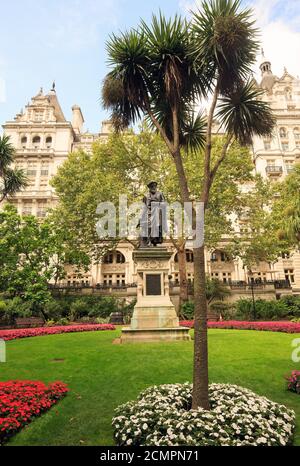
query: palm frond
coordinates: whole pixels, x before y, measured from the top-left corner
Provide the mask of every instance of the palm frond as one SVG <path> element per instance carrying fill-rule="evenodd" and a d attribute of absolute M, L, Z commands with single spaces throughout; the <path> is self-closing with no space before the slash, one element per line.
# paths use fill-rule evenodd
<path fill-rule="evenodd" d="M 233 134 L 240 144 L 245 145 L 250 144 L 254 135 L 263 137 L 271 135 L 276 122 L 269 105 L 261 100 L 262 91 L 254 87 L 252 82 L 248 82 L 240 85 L 233 89 L 229 95 L 221 98 L 218 106 L 217 117 L 224 128 L 229 134 Z"/>
<path fill-rule="evenodd" d="M 15 151 L 14 147 L 10 141 L 10 137 L 5 135 L 1 136 L 3 137 L 0 136 L 0 175 L 3 174 L 4 170 L 13 162 Z"/>
<path fill-rule="evenodd" d="M 256 59 L 256 55 L 259 45 L 257 38 L 258 31 L 254 26 L 255 22 L 253 18 L 251 9 L 240 9 L 241 5 L 241 0 L 205 0 L 202 5 L 202 9 L 193 14 L 192 30 L 193 30 L 196 42 L 196 53 L 198 61 L 204 66 L 212 68 L 214 80 L 218 79 L 220 93 L 224 95 L 231 91 L 234 86 L 247 78 Z"/>
<path fill-rule="evenodd" d="M 24 188 L 28 185 L 27 178 L 24 171 L 20 169 L 14 169 L 6 168 L 3 179 L 4 184 L 3 189 L 0 193 L 1 201 L 8 196 L 11 196 L 15 194 L 19 191 Z"/>

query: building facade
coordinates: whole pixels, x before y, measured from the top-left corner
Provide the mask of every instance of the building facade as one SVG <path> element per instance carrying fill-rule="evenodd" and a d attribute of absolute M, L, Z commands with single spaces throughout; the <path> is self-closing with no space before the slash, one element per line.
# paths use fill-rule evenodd
<path fill-rule="evenodd" d="M 40 218 L 45 216 L 48 208 L 55 206 L 57 199 L 54 189 L 49 185 L 50 178 L 56 173 L 58 168 L 67 158 L 69 153 L 81 149 L 90 152 L 94 141 L 107 138 L 111 130 L 110 122 L 103 122 L 101 130 L 97 135 L 83 131 L 84 119 L 80 108 L 76 104 L 72 108 L 72 122 L 66 120 L 61 109 L 54 86 L 45 96 L 42 89 L 20 113 L 16 115 L 14 121 L 8 121 L 3 126 L 5 134 L 9 136 L 16 150 L 16 165 L 26 171 L 29 181 L 29 186 L 14 196 L 10 201 L 15 204 L 20 215 L 33 214 Z M 280 78 L 273 75 L 270 61 L 263 56 L 261 67 L 261 82 L 256 84 L 264 90 L 262 98 L 270 104 L 277 121 L 273 137 L 269 139 L 253 138 L 253 158 L 256 172 L 267 178 L 274 180 L 283 179 L 292 169 L 294 164 L 300 161 L 300 80 L 290 75 L 286 69 Z M 283 254 L 276 264 L 260 263 L 250 277 L 239 259 L 229 261 L 221 245 L 216 251 L 206 251 L 207 274 L 230 286 L 233 291 L 233 299 L 249 294 L 248 284 L 250 280 L 262 285 L 261 293 L 272 298 L 285 292 L 300 293 L 300 252 Z M 132 259 L 133 247 L 129 242 L 122 242 L 115 251 L 107 254 L 100 264 L 94 264 L 89 272 L 79 277 L 75 275 L 70 267 L 66 266 L 67 275 L 63 285 L 70 286 L 98 287 L 100 289 L 126 289 L 129 296 L 136 282 L 135 267 Z M 170 280 L 175 287 L 179 277 L 177 257 L 175 251 L 170 263 Z M 189 281 L 193 282 L 193 257 L 192 248 L 187 248 L 187 272 Z M 284 282 L 289 283 L 290 287 L 285 286 Z"/>

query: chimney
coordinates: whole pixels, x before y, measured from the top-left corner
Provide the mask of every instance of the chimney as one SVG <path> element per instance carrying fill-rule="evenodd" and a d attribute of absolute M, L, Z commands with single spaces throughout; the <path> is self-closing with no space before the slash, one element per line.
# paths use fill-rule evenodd
<path fill-rule="evenodd" d="M 84 119 L 80 108 L 78 105 L 74 105 L 72 108 L 72 125 L 75 132 L 76 134 L 81 133 L 82 127 L 83 127 Z"/>
<path fill-rule="evenodd" d="M 101 134 L 109 134 L 113 132 L 113 126 L 111 121 L 109 120 L 103 120 L 101 126 Z"/>

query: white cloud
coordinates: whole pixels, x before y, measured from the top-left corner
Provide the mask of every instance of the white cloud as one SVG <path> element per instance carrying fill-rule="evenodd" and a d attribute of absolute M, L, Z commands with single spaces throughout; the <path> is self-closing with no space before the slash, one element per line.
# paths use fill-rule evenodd
<path fill-rule="evenodd" d="M 297 0 L 298 9 L 295 9 L 296 4 L 294 0 L 289 0 L 285 1 L 279 0 L 256 0 L 252 3 L 257 21 L 258 25 L 261 30 L 261 41 L 266 57 L 271 61 L 273 73 L 281 78 L 285 66 L 294 77 L 300 75 L 300 65 L 298 57 L 300 56 L 300 29 L 295 26 L 300 22 L 299 0 Z M 261 58 L 259 56 L 256 68 L 257 73 L 259 73 L 258 68 Z"/>

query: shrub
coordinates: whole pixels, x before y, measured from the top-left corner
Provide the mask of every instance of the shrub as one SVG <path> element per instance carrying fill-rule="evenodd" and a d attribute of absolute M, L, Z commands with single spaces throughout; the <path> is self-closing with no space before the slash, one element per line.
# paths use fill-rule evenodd
<path fill-rule="evenodd" d="M 237 312 L 235 318 L 243 320 L 251 320 L 256 319 L 269 320 L 280 319 L 286 317 L 289 313 L 288 307 L 284 301 L 278 300 L 273 300 L 269 301 L 261 299 L 255 299 L 255 311 L 253 305 L 253 301 L 250 299 L 240 299 L 236 304 Z"/>
<path fill-rule="evenodd" d="M 192 394 L 192 384 L 181 384 L 154 386 L 147 389 L 140 394 L 137 401 L 128 402 L 118 407 L 112 422 L 117 445 L 147 446 L 176 446 L 180 445 L 189 446 L 284 446 L 292 443 L 293 433 L 295 426 L 295 413 L 284 406 L 257 395 L 249 390 L 235 385 L 221 384 L 211 384 L 209 388 L 210 412 L 202 409 L 191 410 Z"/>
<path fill-rule="evenodd" d="M 286 376 L 286 378 L 288 382 L 287 386 L 288 390 L 289 390 L 298 394 L 300 394 L 300 371 L 294 370 L 293 370 L 290 375 Z"/>
<path fill-rule="evenodd" d="M 61 310 L 61 307 L 58 301 L 53 299 L 50 300 L 45 304 L 44 311 L 45 314 L 49 320 L 57 320 L 62 317 L 63 317 Z"/>
<path fill-rule="evenodd" d="M 223 301 L 215 301 L 211 303 L 209 307 L 210 309 L 218 314 L 218 316 L 221 315 L 222 319 L 227 320 L 231 320 L 236 313 L 236 309 L 233 303 L 227 303 Z"/>
<path fill-rule="evenodd" d="M 190 301 L 187 301 L 181 305 L 180 314 L 181 315 L 183 319 L 193 319 L 194 317 L 194 302 Z"/>
<path fill-rule="evenodd" d="M 88 315 L 90 308 L 89 304 L 83 299 L 78 299 L 71 304 L 70 309 L 70 319 L 74 321 L 78 320 L 83 317 Z"/>
<path fill-rule="evenodd" d="M 95 318 L 96 317 L 106 318 L 109 317 L 112 312 L 116 312 L 121 309 L 118 301 L 115 297 L 111 296 L 105 296 L 100 298 L 99 298 L 91 305 L 88 313 L 89 317 Z"/>
<path fill-rule="evenodd" d="M 55 325 L 64 326 L 70 325 L 68 324 L 70 323 L 69 320 L 66 318 L 62 318 L 55 322 Z"/>

